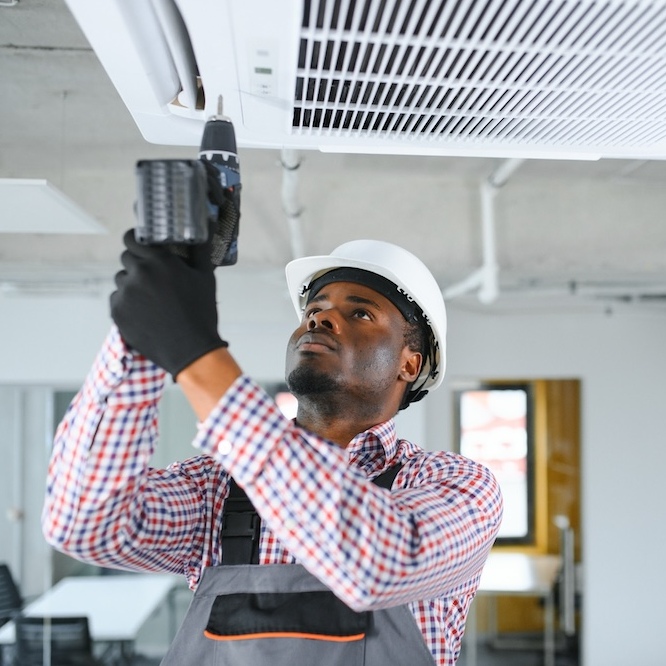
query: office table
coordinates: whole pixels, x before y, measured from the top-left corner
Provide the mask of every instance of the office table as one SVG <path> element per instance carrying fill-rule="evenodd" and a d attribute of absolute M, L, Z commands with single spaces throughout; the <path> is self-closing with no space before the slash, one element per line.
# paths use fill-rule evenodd
<path fill-rule="evenodd" d="M 555 666 L 555 627 L 554 590 L 562 559 L 556 555 L 533 555 L 518 553 L 501 553 L 493 552 L 489 556 L 482 574 L 477 596 L 487 596 L 492 598 L 500 596 L 529 596 L 541 598 L 545 601 L 544 634 L 544 666 Z M 475 602 L 473 602 L 467 619 L 465 637 L 465 646 L 467 657 L 467 666 L 475 666 L 477 657 L 477 635 Z"/>
<path fill-rule="evenodd" d="M 182 578 L 178 576 L 155 574 L 137 574 L 115 575 L 66 577 L 23 609 L 23 615 L 52 617 L 65 616 L 88 616 L 91 637 L 95 642 L 118 644 L 122 655 L 130 651 L 140 629 L 158 607 L 165 602 L 170 603 L 170 594 Z M 13 622 L 9 622 L 0 629 L 0 645 L 14 643 L 15 637 Z"/>

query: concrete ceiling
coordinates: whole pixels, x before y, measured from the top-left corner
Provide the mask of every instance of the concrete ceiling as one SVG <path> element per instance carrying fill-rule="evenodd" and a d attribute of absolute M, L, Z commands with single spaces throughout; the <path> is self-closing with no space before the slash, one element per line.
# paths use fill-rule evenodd
<path fill-rule="evenodd" d="M 194 157 L 195 149 L 146 144 L 63 0 L 10 0 L 0 3 L 0 68 L 3 92 L 0 101 L 0 178 L 47 179 L 104 227 L 107 234 L 0 233 L 0 283 L 16 285 L 41 281 L 56 283 L 108 280 L 117 269 L 123 231 L 133 224 L 134 166 L 138 159 Z M 666 307 L 666 161 L 602 160 L 598 162 L 530 160 L 523 162 L 495 197 L 496 234 L 500 281 L 499 304 L 521 300 L 554 304 L 573 295 L 589 294 L 595 303 L 619 299 Z M 300 235 L 305 253 L 328 253 L 335 245 L 352 238 L 373 237 L 396 242 L 415 252 L 430 266 L 445 291 L 480 266 L 482 259 L 480 186 L 503 162 L 499 159 L 321 154 L 309 151 L 301 154 L 298 197 L 302 205 Z M 281 201 L 282 172 L 278 150 L 240 149 L 243 189 L 239 271 L 278 273 L 293 254 L 292 239 Z"/>

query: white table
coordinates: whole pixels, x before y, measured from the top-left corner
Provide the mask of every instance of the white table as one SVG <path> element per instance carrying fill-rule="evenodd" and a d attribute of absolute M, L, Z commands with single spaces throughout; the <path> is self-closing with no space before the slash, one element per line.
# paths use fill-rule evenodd
<path fill-rule="evenodd" d="M 170 593 L 183 578 L 177 576 L 157 574 L 137 574 L 104 576 L 66 577 L 23 609 L 23 615 L 52 617 L 65 616 L 88 616 L 92 641 L 120 644 L 122 654 L 133 644 L 141 627 L 161 604 L 170 602 Z M 9 622 L 0 629 L 0 645 L 14 643 L 15 635 L 13 623 Z"/>
<path fill-rule="evenodd" d="M 544 666 L 555 666 L 554 601 L 554 588 L 561 565 L 561 558 L 556 555 L 533 555 L 518 553 L 506 553 L 492 552 L 489 556 L 482 574 L 477 596 L 487 596 L 492 598 L 500 596 L 529 596 L 541 598 L 545 603 L 544 644 Z M 467 666 L 475 666 L 477 657 L 477 635 L 475 602 L 473 602 L 467 619 L 465 637 L 465 645 L 467 657 Z"/>

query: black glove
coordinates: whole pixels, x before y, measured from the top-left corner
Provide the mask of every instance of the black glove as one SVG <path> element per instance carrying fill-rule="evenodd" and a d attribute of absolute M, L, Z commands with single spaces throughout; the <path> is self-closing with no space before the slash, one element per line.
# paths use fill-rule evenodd
<path fill-rule="evenodd" d="M 211 233 L 207 243 L 190 246 L 187 259 L 177 256 L 165 246 L 140 244 L 135 240 L 134 229 L 129 229 L 124 236 L 125 250 L 120 257 L 124 268 L 114 276 L 117 289 L 110 296 L 111 315 L 126 343 L 175 377 L 184 368 L 211 350 L 228 345 L 220 338 L 217 328 L 216 285 L 211 258 Z"/>
<path fill-rule="evenodd" d="M 217 211 L 209 225 L 209 235 L 212 235 L 212 243 L 210 247 L 210 257 L 214 267 L 232 265 L 237 262 L 238 252 L 238 239 L 240 214 L 240 197 L 242 187 L 240 183 L 231 188 L 222 188 L 219 172 L 215 166 L 207 160 L 200 160 L 206 171 L 208 201 L 217 206 Z M 188 258 L 192 247 L 188 244 L 176 243 L 167 245 L 171 251 L 181 257 Z"/>
<path fill-rule="evenodd" d="M 235 264 L 237 260 L 237 239 L 239 231 L 241 184 L 239 183 L 231 189 L 222 187 L 218 170 L 210 161 L 202 160 L 207 172 L 208 198 L 218 206 L 217 218 L 213 224 L 214 233 L 211 251 L 211 259 L 214 266 L 223 266 Z"/>

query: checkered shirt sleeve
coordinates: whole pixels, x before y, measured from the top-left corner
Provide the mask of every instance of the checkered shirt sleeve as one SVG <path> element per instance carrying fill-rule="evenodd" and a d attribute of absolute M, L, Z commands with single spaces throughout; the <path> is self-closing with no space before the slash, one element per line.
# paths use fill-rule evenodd
<path fill-rule="evenodd" d="M 199 457 L 173 464 L 164 470 L 150 468 L 149 463 L 158 435 L 158 402 L 164 389 L 166 373 L 142 356 L 130 352 L 113 326 L 81 389 L 75 397 L 57 430 L 48 470 L 45 500 L 42 515 L 42 527 L 46 540 L 56 548 L 80 560 L 106 567 L 169 572 L 183 574 L 195 585 L 203 566 L 217 563 L 211 553 L 215 547 L 213 535 L 227 490 L 224 471 L 210 458 Z"/>

